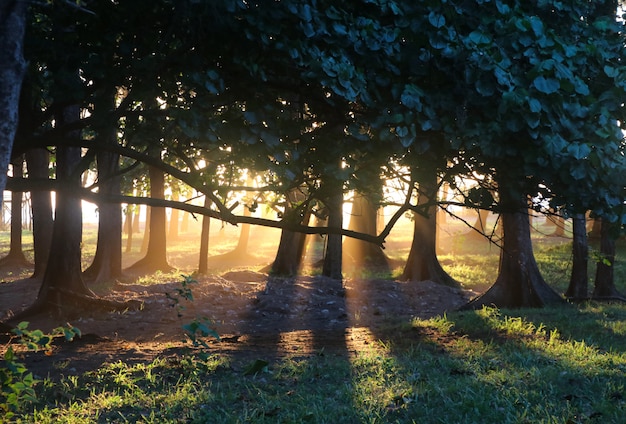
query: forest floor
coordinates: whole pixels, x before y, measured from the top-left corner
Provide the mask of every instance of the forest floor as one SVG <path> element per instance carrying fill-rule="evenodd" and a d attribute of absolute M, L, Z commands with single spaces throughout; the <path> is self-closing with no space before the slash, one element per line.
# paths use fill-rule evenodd
<path fill-rule="evenodd" d="M 272 277 L 262 270 L 268 265 L 273 246 L 264 251 L 257 236 L 253 254 L 232 259 L 224 254 L 232 245 L 223 242 L 224 251 L 210 257 L 210 275 L 193 276 L 193 281 L 185 287 L 182 283 L 185 275 L 192 274 L 197 260 L 197 248 L 190 245 L 187 253 L 167 253 L 176 269 L 175 273 L 146 276 L 127 274 L 117 281 L 90 287 L 96 294 L 106 299 L 124 302 L 132 301 L 135 306 L 123 311 L 109 312 L 96 310 L 70 320 L 70 324 L 80 329 L 82 336 L 69 343 L 56 338 L 52 354 L 27 353 L 23 361 L 36 376 L 52 378 L 82 373 L 99 368 L 105 363 L 121 361 L 128 363 L 149 362 L 156 358 L 180 355 L 193 347 L 182 326 L 206 318 L 214 324 L 212 328 L 220 335 L 220 341 L 210 336 L 201 338 L 208 344 L 208 354 L 225 354 L 242 361 L 260 358 L 267 360 L 289 356 L 303 356 L 335 351 L 358 351 L 374 341 L 408 337 L 405 331 L 394 331 L 415 318 L 432 318 L 457 309 L 479 293 L 484 287 L 459 288 L 440 285 L 429 281 L 406 282 L 379 276 L 375 273 L 360 273 L 366 277 L 349 276 L 340 281 L 319 276 L 314 273 L 292 278 Z M 0 273 L 0 320 L 11 325 L 18 323 L 10 318 L 27 307 L 36 299 L 39 283 L 21 277 L 29 274 L 27 269 L 2 269 Z M 47 331 L 68 323 L 51 316 L 28 317 L 29 328 Z M 407 242 L 390 246 L 389 251 L 408 250 Z M 125 267 L 141 256 L 138 249 L 134 257 L 125 257 Z M 0 354 L 7 348 L 7 336 L 0 340 Z M 192 301 L 185 289 L 191 290 Z"/>

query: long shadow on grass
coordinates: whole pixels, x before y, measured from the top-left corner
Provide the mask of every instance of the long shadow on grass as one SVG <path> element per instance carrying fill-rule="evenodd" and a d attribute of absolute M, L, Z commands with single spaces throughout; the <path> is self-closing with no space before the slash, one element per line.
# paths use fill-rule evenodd
<path fill-rule="evenodd" d="M 616 358 L 579 343 L 558 337 L 523 319 L 511 319 L 494 311 L 485 310 L 454 314 L 450 317 L 418 322 L 413 325 L 398 328 L 393 336 L 386 338 L 385 346 L 397 375 L 405 376 L 399 381 L 394 381 L 393 386 L 401 388 L 393 418 L 399 420 L 421 418 L 429 422 L 589 422 L 619 422 L 625 403 L 624 385 L 626 381 L 623 360 L 620 364 L 612 363 Z M 436 419 L 428 415 L 436 405 L 441 405 Z"/>

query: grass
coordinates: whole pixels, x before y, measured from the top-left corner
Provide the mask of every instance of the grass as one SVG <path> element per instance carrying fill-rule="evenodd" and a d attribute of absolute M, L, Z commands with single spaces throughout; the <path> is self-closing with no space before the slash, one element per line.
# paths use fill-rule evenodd
<path fill-rule="evenodd" d="M 305 357 L 292 357 L 272 362 L 255 375 L 245 375 L 246 365 L 226 355 L 214 355 L 204 359 L 191 355 L 172 360 L 159 359 L 147 364 L 111 363 L 94 372 L 62 379 L 59 383 L 44 382 L 39 389 L 39 399 L 22 418 L 27 422 L 50 423 L 110 422 L 273 423 L 414 423 L 555 423 L 622 422 L 626 407 L 626 337 L 626 308 L 618 305 L 587 304 L 552 309 L 507 311 L 488 308 L 473 312 L 454 313 L 429 320 L 417 320 L 387 328 L 385 337 L 356 352 L 347 350 Z"/>
<path fill-rule="evenodd" d="M 76 376 L 68 375 L 58 380 L 45 379 L 37 386 L 38 400 L 25 406 L 17 421 L 44 423 L 142 422 L 147 423 L 480 423 L 621 423 L 626 412 L 626 305 L 587 303 L 546 309 L 501 310 L 489 308 L 476 311 L 456 312 L 430 319 L 390 324 L 377 332 L 362 349 L 343 348 L 307 356 L 294 356 L 270 361 L 256 374 L 246 373 L 255 352 L 241 356 L 226 354 L 198 355 L 191 352 L 175 358 L 159 358 L 149 363 L 135 364 L 113 361 L 92 372 Z M 489 245 L 467 247 L 458 241 L 454 254 L 439 256 L 446 269 L 467 287 L 483 288 L 494 280 L 497 270 L 497 250 Z M 560 293 L 566 289 L 571 268 L 571 251 L 569 242 L 537 237 L 535 244 L 537 261 L 546 280 Z M 616 269 L 618 288 L 624 292 L 624 244 L 620 241 Z"/>

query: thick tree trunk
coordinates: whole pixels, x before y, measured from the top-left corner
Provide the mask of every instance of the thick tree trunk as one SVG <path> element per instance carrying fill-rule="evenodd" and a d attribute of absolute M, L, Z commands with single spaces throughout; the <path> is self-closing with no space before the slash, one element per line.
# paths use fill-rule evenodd
<path fill-rule="evenodd" d="M 354 270 L 363 269 L 369 269 L 384 272 L 389 271 L 389 265 L 388 260 L 383 251 L 382 247 L 369 242 L 353 238 L 347 237 L 343 243 L 343 257 L 344 267 Z M 365 234 L 373 235 L 377 235 L 377 210 L 375 206 L 369 198 L 359 192 L 355 193 L 348 229 Z"/>
<path fill-rule="evenodd" d="M 80 174 L 76 172 L 76 167 L 81 159 L 81 149 L 76 147 L 65 147 L 59 146 L 56 153 L 57 177 L 61 187 L 66 189 L 57 191 L 56 196 L 56 207 L 51 249 L 48 264 L 44 274 L 41 287 L 34 305 L 29 310 L 30 314 L 45 310 L 51 310 L 60 315 L 65 316 L 76 312 L 85 305 L 88 299 L 96 299 L 95 295 L 86 287 L 82 278 L 81 265 L 82 219 L 82 210 L 81 199 L 76 194 L 77 190 L 72 190 L 72 187 L 80 187 Z M 62 116 L 56 120 L 61 126 L 79 119 L 79 106 L 71 106 L 63 109 Z M 70 137 L 78 136 L 71 133 Z"/>
<path fill-rule="evenodd" d="M 300 269 L 301 269 L 307 238 L 306 234 L 283 229 L 281 235 L 279 244 L 276 256 L 271 266 L 271 273 L 275 275 L 290 276 L 298 275 Z M 299 200 L 295 197 L 295 193 L 288 193 L 287 204 L 284 216 L 287 217 L 293 213 L 293 207 L 290 205 Z M 311 215 L 310 210 L 307 210 L 299 223 L 303 225 L 308 225 Z"/>
<path fill-rule="evenodd" d="M 342 270 L 342 236 L 339 234 L 334 234 L 328 233 L 327 238 L 324 260 L 323 264 L 322 275 L 328 277 L 335 279 L 343 279 Z M 328 228 L 341 229 L 343 225 L 343 189 L 341 181 L 332 181 L 333 186 L 329 188 L 329 194 L 327 199 L 325 199 L 325 203 L 328 210 Z"/>
<path fill-rule="evenodd" d="M 414 234 L 408 258 L 402 276 L 402 280 L 419 281 L 428 280 L 447 285 L 454 286 L 459 285 L 442 267 L 438 260 L 436 250 L 437 215 L 438 205 L 434 202 L 437 191 L 437 187 L 436 174 L 432 174 L 431 181 L 424 181 L 420 182 L 418 202 L 418 206 L 425 208 L 426 216 L 414 212 Z"/>
<path fill-rule="evenodd" d="M 576 214 L 573 218 L 573 262 L 572 271 L 568 288 L 564 295 L 573 300 L 582 300 L 588 298 L 588 246 L 586 230 L 586 219 L 584 214 Z"/>
<path fill-rule="evenodd" d="M 92 264 L 84 271 L 84 278 L 91 283 L 96 283 L 111 280 L 122 276 L 122 220 L 120 204 L 103 202 L 98 205 L 99 211 L 99 218 L 98 235 L 96 251 Z M 117 174 L 119 167 L 119 155 L 108 152 L 98 152 L 97 159 L 99 184 L 99 193 L 106 195 L 120 194 L 120 180 Z"/>
<path fill-rule="evenodd" d="M 42 278 L 46 269 L 52 240 L 53 226 L 53 218 L 51 193 L 46 191 L 31 191 L 31 200 L 33 227 L 34 261 L 35 262 L 33 275 L 30 278 L 37 279 Z M 30 150 L 26 152 L 26 159 L 29 178 L 38 179 L 47 179 L 49 176 L 49 153 L 45 148 Z"/>
<path fill-rule="evenodd" d="M 22 236 L 22 229 L 23 225 L 22 214 L 23 191 L 15 191 L 11 193 L 11 213 L 10 236 L 10 245 L 8 255 L 0 259 L 0 267 L 27 267 L 31 265 L 26 258 L 23 251 Z M 16 178 L 23 178 L 23 157 L 21 156 L 13 162 L 13 176 Z"/>
<path fill-rule="evenodd" d="M 619 300 L 626 301 L 626 297 L 616 289 L 614 279 L 614 270 L 616 249 L 615 242 L 617 232 L 614 225 L 602 220 L 601 225 L 600 252 L 600 257 L 597 263 L 594 288 L 592 296 L 595 299 L 600 299 Z"/>
<path fill-rule="evenodd" d="M 7 181 L 7 172 L 10 161 L 12 149 L 18 125 L 19 98 L 26 65 L 23 55 L 23 48 L 28 2 L 21 0 L 3 0 L 0 4 L 0 194 L 4 192 Z"/>
<path fill-rule="evenodd" d="M 150 273 L 158 271 L 170 272 L 173 268 L 167 263 L 166 238 L 166 217 L 165 208 L 161 207 L 150 207 L 149 233 L 148 244 L 145 257 L 129 267 L 128 269 L 135 272 Z M 164 173 L 160 170 L 154 167 L 149 167 L 150 188 L 150 194 L 151 198 L 160 199 L 164 199 L 164 190 L 165 182 Z"/>
<path fill-rule="evenodd" d="M 530 228 L 525 198 L 514 199 L 509 187 L 501 184 L 499 190 L 501 205 L 504 209 L 501 216 L 503 229 L 503 235 L 499 274 L 495 282 L 489 290 L 466 305 L 463 309 L 476 309 L 485 306 L 494 306 L 504 308 L 537 307 L 562 303 L 564 299 L 543 280 L 534 258 L 530 234 Z"/>
<path fill-rule="evenodd" d="M 209 252 L 210 230 L 210 217 L 206 215 L 202 215 L 202 226 L 200 240 L 199 262 L 198 269 L 199 274 L 203 275 L 208 273 L 208 260 Z M 211 205 L 211 200 L 205 195 L 204 208 L 208 209 Z"/>

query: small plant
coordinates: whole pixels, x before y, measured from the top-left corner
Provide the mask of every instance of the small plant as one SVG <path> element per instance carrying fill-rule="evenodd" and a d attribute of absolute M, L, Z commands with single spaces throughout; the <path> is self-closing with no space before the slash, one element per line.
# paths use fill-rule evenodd
<path fill-rule="evenodd" d="M 29 322 L 21 322 L 12 330 L 13 334 L 7 343 L 4 356 L 0 363 L 0 411 L 4 412 L 5 418 L 10 418 L 20 410 L 21 405 L 37 400 L 34 387 L 39 381 L 29 372 L 24 364 L 18 361 L 18 356 L 13 346 L 21 346 L 31 352 L 43 351 L 49 355 L 52 349 L 51 344 L 54 338 L 62 336 L 69 341 L 73 340 L 75 336 L 81 336 L 80 329 L 69 325 L 57 327 L 48 334 L 38 329 L 34 330 L 28 329 Z"/>
<path fill-rule="evenodd" d="M 203 316 L 194 318 L 191 322 L 183 325 L 182 327 L 188 340 L 192 343 L 193 347 L 201 347 L 207 348 L 209 347 L 204 338 L 209 337 L 213 337 L 220 341 L 220 336 L 214 327 L 215 323 L 212 319 Z M 182 318 L 182 313 L 185 308 L 179 300 L 184 299 L 190 302 L 194 300 L 192 291 L 190 285 L 198 283 L 193 277 L 188 275 L 182 275 L 181 287 L 176 289 L 174 295 L 166 293 L 167 298 L 173 302 L 171 306 L 176 308 L 178 317 Z"/>

